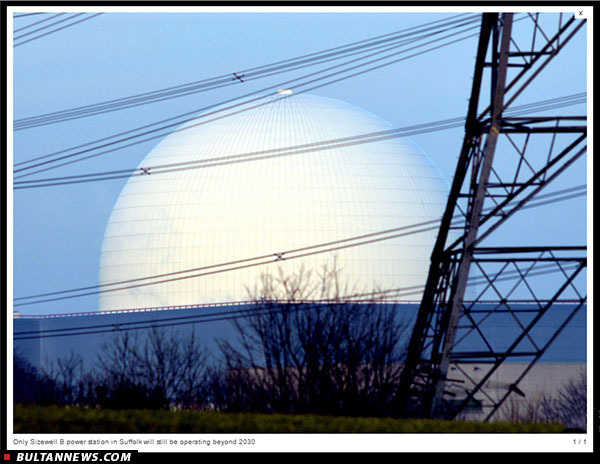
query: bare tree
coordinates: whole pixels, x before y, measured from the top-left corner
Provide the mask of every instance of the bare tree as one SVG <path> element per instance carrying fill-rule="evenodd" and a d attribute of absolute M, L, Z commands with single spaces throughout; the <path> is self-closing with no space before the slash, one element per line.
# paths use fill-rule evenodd
<path fill-rule="evenodd" d="M 562 423 L 567 428 L 585 431 L 587 426 L 587 379 L 585 370 L 582 370 L 578 377 L 570 381 L 560 390 L 556 396 L 544 395 L 541 401 L 542 417 L 547 421 Z"/>
<path fill-rule="evenodd" d="M 499 411 L 497 419 L 514 423 L 531 423 L 550 422 L 561 423 L 566 429 L 586 431 L 587 403 L 587 389 L 586 374 L 583 370 L 580 375 L 566 383 L 556 394 L 540 393 L 532 397 L 524 398 L 512 396 Z"/>
<path fill-rule="evenodd" d="M 221 386 L 225 389 L 224 409 L 303 413 L 358 415 L 390 415 L 390 406 L 399 378 L 404 351 L 401 345 L 401 337 L 407 327 L 407 319 L 400 316 L 393 306 L 382 304 L 375 299 L 356 301 L 347 296 L 357 292 L 341 282 L 339 270 L 334 260 L 333 265 L 325 266 L 315 279 L 301 268 L 296 275 L 287 275 L 280 269 L 278 277 L 264 274 L 259 284 L 250 294 L 256 305 L 245 318 L 233 320 L 237 337 L 235 341 L 221 341 L 220 345 L 227 373 Z"/>
<path fill-rule="evenodd" d="M 542 401 L 543 397 L 540 393 L 532 397 L 529 395 L 525 398 L 512 394 L 499 410 L 496 416 L 496 420 L 514 423 L 534 423 L 545 422 L 543 411 Z"/>
<path fill-rule="evenodd" d="M 46 392 L 48 402 L 55 404 L 72 404 L 76 402 L 79 395 L 79 386 L 80 382 L 83 377 L 83 361 L 80 355 L 75 353 L 72 349 L 68 357 L 47 361 L 47 366 L 41 370 L 41 376 L 45 383 L 49 387 Z"/>
<path fill-rule="evenodd" d="M 205 350 L 199 344 L 193 329 L 186 336 L 167 328 L 153 327 L 145 336 L 140 336 L 134 331 L 121 332 L 104 346 L 103 352 L 98 359 L 98 367 L 102 373 L 97 392 L 97 400 L 99 404 L 113 408 L 134 408 L 201 407 L 205 404 L 208 357 Z"/>
<path fill-rule="evenodd" d="M 42 377 L 40 373 L 26 358 L 22 353 L 15 352 L 13 360 L 13 400 L 15 404 L 20 403 L 25 404 L 50 403 L 50 397 L 57 388 L 49 379 Z"/>
<path fill-rule="evenodd" d="M 178 383 L 175 396 L 178 406 L 188 408 L 202 409 L 210 407 L 208 396 L 209 396 L 208 387 L 213 370 L 211 368 L 209 361 L 209 356 L 206 350 L 200 346 L 196 334 L 195 327 L 192 327 L 189 336 L 180 343 L 179 364 L 180 365 Z"/>
<path fill-rule="evenodd" d="M 95 400 L 98 406 L 118 409 L 148 407 L 148 391 L 141 383 L 138 361 L 139 342 L 136 331 L 123 331 L 118 333 L 103 345 L 102 350 L 97 359 L 97 379 L 95 391 Z"/>

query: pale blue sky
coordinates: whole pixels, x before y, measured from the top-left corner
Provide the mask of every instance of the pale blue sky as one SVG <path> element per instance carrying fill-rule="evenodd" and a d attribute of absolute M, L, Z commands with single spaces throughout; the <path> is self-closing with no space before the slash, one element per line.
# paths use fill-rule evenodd
<path fill-rule="evenodd" d="M 443 18 L 446 14 L 370 13 L 122 13 L 110 12 L 15 48 L 13 75 L 14 115 L 17 119 L 200 80 L 282 60 L 392 32 Z M 97 284 L 99 258 L 104 230 L 113 206 L 126 180 L 14 191 L 14 297 L 19 297 Z M 370 111 L 398 127 L 466 115 L 478 38 L 472 39 L 313 91 L 312 93 L 343 100 Z M 14 162 L 18 162 L 60 150 L 241 95 L 309 72 L 304 70 L 122 111 L 14 132 Z M 586 198 L 581 198 L 537 209 L 504 237 L 518 244 L 534 228 L 541 243 L 579 245 L 585 243 Z M 517 105 L 586 91 L 586 37 L 581 32 L 540 78 L 539 86 L 524 93 Z M 50 177 L 135 167 L 159 140 L 155 140 L 39 175 Z M 450 180 L 462 142 L 463 128 L 412 137 Z M 88 297 L 17 308 L 23 314 L 41 314 L 97 310 L 97 296 Z M 586 183 L 586 159 L 579 161 L 550 191 Z M 15 29 L 41 19 L 41 15 L 13 19 Z M 555 110 L 561 114 L 584 114 L 584 105 Z"/>

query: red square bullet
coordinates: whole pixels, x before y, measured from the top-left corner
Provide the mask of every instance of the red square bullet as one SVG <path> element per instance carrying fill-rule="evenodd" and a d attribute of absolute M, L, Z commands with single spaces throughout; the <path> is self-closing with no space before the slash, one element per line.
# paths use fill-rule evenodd
<path fill-rule="evenodd" d="M 4 460 L 10 460 L 10 454 L 4 454 Z"/>

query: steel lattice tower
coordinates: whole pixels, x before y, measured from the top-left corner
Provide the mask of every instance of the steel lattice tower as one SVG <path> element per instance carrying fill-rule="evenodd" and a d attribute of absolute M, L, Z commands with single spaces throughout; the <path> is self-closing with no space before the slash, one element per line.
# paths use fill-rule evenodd
<path fill-rule="evenodd" d="M 528 21 L 531 33 L 520 43 L 513 34 L 514 14 L 483 14 L 472 88 L 466 122 L 464 140 L 436 244 L 432 253 L 430 270 L 405 362 L 397 403 L 399 415 L 454 418 L 475 402 L 483 408 L 489 420 L 512 392 L 523 395 L 519 383 L 586 302 L 586 246 L 535 245 L 535 230 L 529 242 L 515 246 L 507 244 L 512 219 L 552 194 L 538 194 L 586 153 L 586 116 L 543 116 L 535 113 L 535 107 L 510 110 L 525 89 L 536 84 L 543 69 L 554 59 L 585 24 L 585 20 L 559 18 L 553 30 L 541 25 L 539 15 L 531 14 L 519 17 L 520 26 Z M 495 371 L 508 359 L 524 360 L 522 372 L 507 384 L 501 399 L 485 393 Z M 513 329 L 501 337 L 486 332 L 488 320 L 503 318 L 515 324 Z M 536 328 L 559 308 L 561 317 L 551 316 L 552 331 L 540 339 Z M 460 346 L 467 336 L 476 340 L 480 349 L 465 351 Z M 480 285 L 471 301 L 465 298 L 466 289 L 474 279 Z M 475 378 L 464 368 L 474 363 L 486 366 Z M 451 369 L 461 371 L 467 381 L 453 379 Z M 489 79 L 489 101 L 483 97 L 485 79 Z M 517 288 L 528 297 L 516 299 Z M 495 245 L 481 246 L 491 238 L 495 239 Z"/>

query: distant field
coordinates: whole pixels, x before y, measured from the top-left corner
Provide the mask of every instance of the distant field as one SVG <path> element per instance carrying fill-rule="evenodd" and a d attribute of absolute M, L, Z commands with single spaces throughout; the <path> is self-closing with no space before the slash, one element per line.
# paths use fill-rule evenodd
<path fill-rule="evenodd" d="M 14 411 L 14 433 L 221 433 L 561 433 L 564 429 L 560 424 L 530 424 L 486 423 L 455 421 L 332 417 L 307 415 L 251 414 L 187 411 L 113 410 L 81 408 L 77 407 L 31 406 L 16 405 Z"/>

